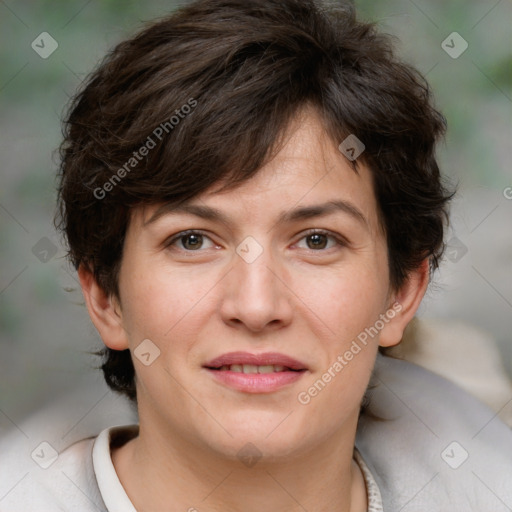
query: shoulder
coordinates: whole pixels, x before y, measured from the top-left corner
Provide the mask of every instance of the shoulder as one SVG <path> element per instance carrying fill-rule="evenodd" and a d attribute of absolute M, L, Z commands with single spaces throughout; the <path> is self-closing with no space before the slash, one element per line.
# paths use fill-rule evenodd
<path fill-rule="evenodd" d="M 0 510 L 7 512 L 25 512 L 29 510 L 36 510 L 40 512 L 71 511 L 79 510 L 85 512 L 91 512 L 106 511 L 95 477 L 92 461 L 92 452 L 95 438 L 87 438 L 70 446 L 59 453 L 48 443 L 39 445 L 30 455 L 31 463 L 20 464 L 20 459 L 28 461 L 27 457 L 20 457 L 21 454 L 8 450 L 3 450 L 2 457 L 3 461 L 0 465 Z"/>
<path fill-rule="evenodd" d="M 411 363 L 379 355 L 368 394 L 369 405 L 359 422 L 356 445 L 375 477 L 382 494 L 385 508 L 401 510 L 406 504 L 408 512 L 423 511 L 429 506 L 439 510 L 448 505 L 456 505 L 468 512 L 506 509 L 512 502 L 512 430 L 501 421 L 492 410 L 455 385 L 431 372 Z"/>

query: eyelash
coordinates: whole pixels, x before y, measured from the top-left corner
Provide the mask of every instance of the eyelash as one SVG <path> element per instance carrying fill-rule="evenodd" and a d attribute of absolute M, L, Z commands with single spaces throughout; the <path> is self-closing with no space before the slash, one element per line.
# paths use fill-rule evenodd
<path fill-rule="evenodd" d="M 314 235 L 323 235 L 333 240 L 337 246 L 346 247 L 349 243 L 344 239 L 328 231 L 320 229 L 311 229 L 302 235 L 299 241 Z M 169 248 L 176 242 L 189 235 L 199 235 L 207 238 L 214 243 L 206 233 L 200 230 L 187 230 L 174 235 L 165 242 L 165 247 Z M 323 252 L 330 249 L 307 249 L 313 252 Z M 193 250 L 181 249 L 182 251 L 192 253 L 201 251 L 199 250 Z"/>

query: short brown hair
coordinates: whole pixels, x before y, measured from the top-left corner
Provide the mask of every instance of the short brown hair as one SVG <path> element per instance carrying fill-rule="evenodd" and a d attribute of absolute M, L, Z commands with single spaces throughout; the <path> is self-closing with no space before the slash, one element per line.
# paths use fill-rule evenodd
<path fill-rule="evenodd" d="M 231 188 L 254 176 L 275 151 L 280 137 L 300 108 L 310 104 L 320 113 L 330 137 L 338 144 L 352 133 L 366 145 L 360 159 L 372 173 L 381 220 L 387 238 L 390 282 L 397 289 L 409 273 L 427 257 L 436 269 L 443 250 L 443 234 L 449 195 L 442 184 L 434 148 L 445 129 L 445 118 L 434 108 L 429 87 L 420 74 L 395 56 L 390 36 L 379 33 L 374 24 L 357 21 L 351 2 L 331 4 L 313 0 L 196 0 L 116 46 L 96 69 L 73 100 L 65 124 L 59 192 L 59 210 L 56 221 L 67 237 L 70 259 L 76 267 L 88 266 L 105 292 L 118 296 L 118 273 L 130 210 L 139 205 L 165 202 L 178 203 L 195 197 L 222 179 Z M 134 370 L 129 351 L 118 352 L 105 348 L 104 373 L 109 386 L 135 399 Z M 163 135 L 157 142 L 155 132 L 159 126 Z"/>

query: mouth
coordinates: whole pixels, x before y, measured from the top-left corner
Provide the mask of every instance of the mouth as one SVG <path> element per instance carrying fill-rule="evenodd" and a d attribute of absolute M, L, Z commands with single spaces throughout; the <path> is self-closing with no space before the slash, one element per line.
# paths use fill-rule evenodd
<path fill-rule="evenodd" d="M 264 365 L 242 364 L 234 364 L 230 365 L 224 365 L 220 367 L 209 367 L 208 369 L 212 370 L 221 371 L 229 371 L 237 373 L 252 374 L 263 374 L 278 373 L 288 371 L 300 372 L 306 370 L 298 370 L 294 369 L 281 365 Z"/>
<path fill-rule="evenodd" d="M 308 371 L 306 365 L 299 361 L 283 354 L 276 353 L 254 354 L 243 352 L 232 352 L 214 359 L 203 366 L 212 376 L 218 382 L 235 390 L 248 393 L 270 393 L 276 391 L 297 381 Z"/>

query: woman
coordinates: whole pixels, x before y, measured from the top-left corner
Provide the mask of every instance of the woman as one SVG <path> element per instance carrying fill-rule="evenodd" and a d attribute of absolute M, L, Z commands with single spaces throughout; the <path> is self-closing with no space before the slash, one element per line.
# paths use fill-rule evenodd
<path fill-rule="evenodd" d="M 65 450 L 17 503 L 37 509 L 151 511 L 298 511 L 493 510 L 512 505 L 512 436 L 503 424 L 488 420 L 488 410 L 456 387 L 418 367 L 382 356 L 379 352 L 398 343 L 418 307 L 441 256 L 448 193 L 442 184 L 434 149 L 445 128 L 445 119 L 433 106 L 428 87 L 418 73 L 395 57 L 388 37 L 356 19 L 350 4 L 329 5 L 309 0 L 197 0 L 117 46 L 92 75 L 71 106 L 63 145 L 59 195 L 60 225 L 66 235 L 90 315 L 105 344 L 103 371 L 108 384 L 136 403 L 140 424 L 108 429 Z"/>

